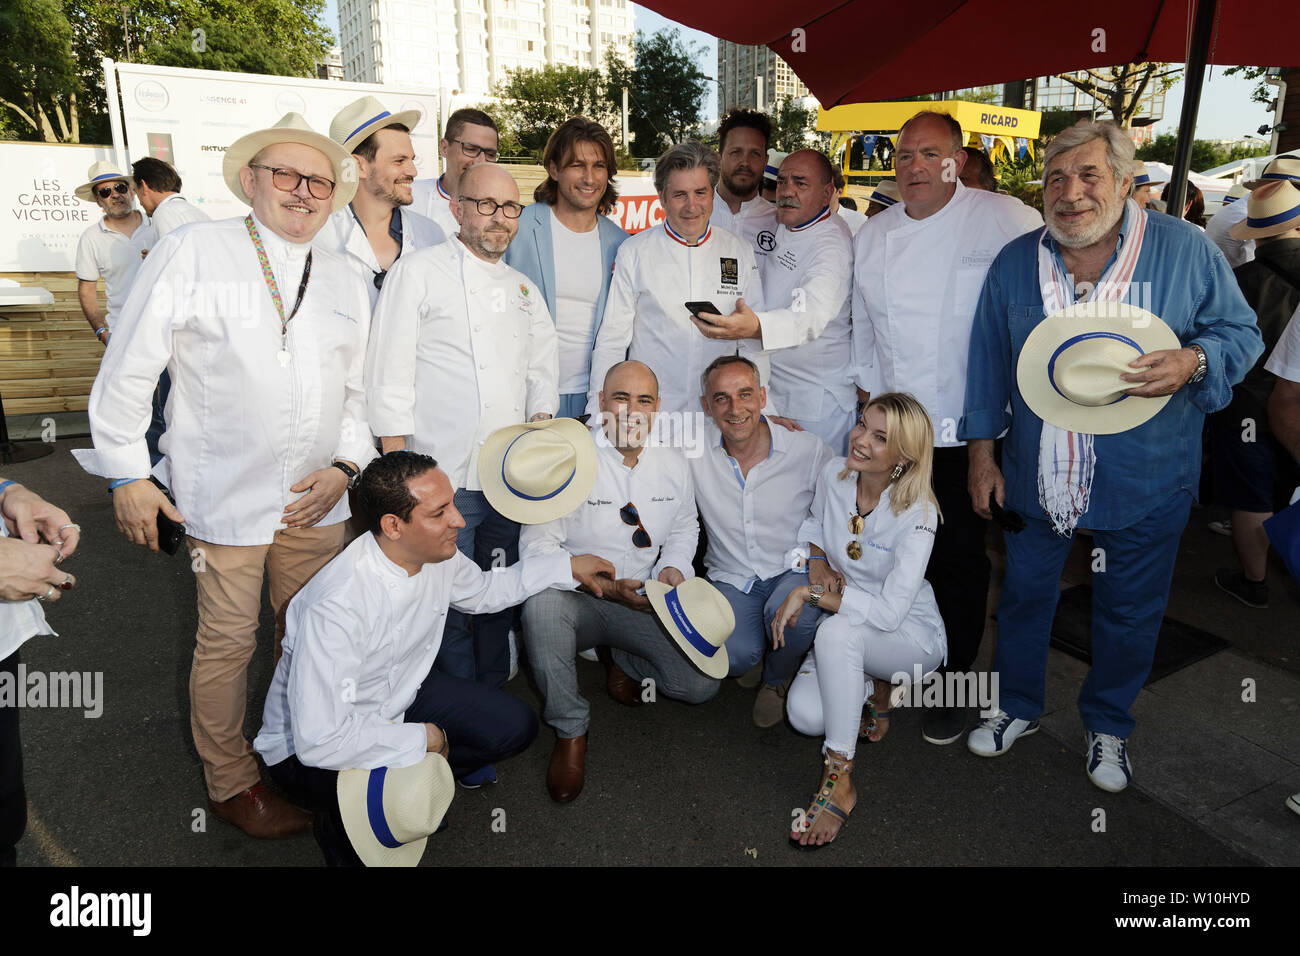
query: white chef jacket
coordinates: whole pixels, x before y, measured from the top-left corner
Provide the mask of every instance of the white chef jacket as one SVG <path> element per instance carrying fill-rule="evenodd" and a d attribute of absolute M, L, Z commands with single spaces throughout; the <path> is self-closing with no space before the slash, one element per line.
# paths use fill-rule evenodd
<path fill-rule="evenodd" d="M 325 249 L 342 257 L 364 281 L 369 297 L 370 305 L 373 311 L 380 290 L 374 286 L 374 275 L 383 271 L 365 232 L 349 206 L 332 214 L 312 242 L 315 247 Z M 398 207 L 402 225 L 402 243 L 400 257 L 420 248 L 436 245 L 446 240 L 442 230 L 432 221 L 406 207 Z"/>
<path fill-rule="evenodd" d="M 838 215 L 845 221 L 849 228 L 851 235 L 854 237 L 866 222 L 868 217 L 863 213 L 857 210 L 841 205 L 837 207 Z"/>
<path fill-rule="evenodd" d="M 283 524 L 283 508 L 303 495 L 288 488 L 339 458 L 364 467 L 375 455 L 366 421 L 362 376 L 370 313 L 362 283 L 341 259 L 317 248 L 301 308 L 287 326 L 287 347 L 292 359 L 282 366 L 280 321 L 242 217 L 188 225 L 160 241 L 145 261 L 93 387 L 88 408 L 94 448 L 72 452 L 88 472 L 111 479 L 148 477 L 150 470 L 145 434 L 151 419 L 153 390 L 164 366 L 173 382 L 166 410 L 167 429 L 159 444 L 165 457 L 155 471 L 172 492 L 193 538 L 224 545 L 268 545 Z M 259 222 L 258 228 L 287 313 L 293 309 L 310 243 L 290 243 Z M 325 527 L 349 518 L 347 495 L 318 524 Z"/>
<path fill-rule="evenodd" d="M 754 253 L 761 270 L 765 271 L 764 260 L 771 248 L 777 229 L 776 207 L 774 203 L 762 197 L 761 192 L 748 201 L 742 202 L 738 211 L 733 214 L 727 203 L 715 189 L 711 224 L 739 236 L 749 244 Z"/>
<path fill-rule="evenodd" d="M 802 555 L 808 555 L 807 545 L 797 537 L 811 505 L 817 478 L 834 453 L 827 444 L 810 431 L 791 431 L 770 423 L 771 445 L 768 457 L 754 465 L 743 478 L 738 463 L 725 450 L 720 432 L 710 423 L 703 455 L 689 459 L 699 511 L 707 531 L 708 545 L 704 561 L 711 580 L 724 582 L 747 594 L 755 581 L 769 579 L 793 568 L 797 548 L 802 547 Z"/>
<path fill-rule="evenodd" d="M 925 577 L 939 518 L 934 505 L 921 500 L 898 516 L 893 513 L 889 488 L 883 492 L 876 507 L 865 518 L 861 535 L 850 533 L 850 519 L 856 509 L 856 482 L 851 474 L 845 481 L 837 477 L 846 465 L 845 457 L 831 459 L 819 476 L 810 514 L 799 531 L 799 537 L 824 549 L 832 569 L 843 574 L 845 584 L 838 613 L 854 625 L 869 625 L 882 631 L 899 633 L 929 655 L 942 650 L 946 664 L 946 633 L 931 586 Z M 860 543 L 862 555 L 856 562 L 847 556 L 847 543 L 856 540 Z"/>
<path fill-rule="evenodd" d="M 75 256 L 75 270 L 78 280 L 95 281 L 103 277 L 106 289 L 106 309 L 104 317 L 111 332 L 116 330 L 117 322 L 143 261 L 142 252 L 146 252 L 156 245 L 158 237 L 149 217 L 141 209 L 142 222 L 129 237 L 108 228 L 102 218 L 83 233 L 79 241 Z"/>
<path fill-rule="evenodd" d="M 841 409 L 852 412 L 856 404 L 856 390 L 852 377 L 850 310 L 853 262 L 852 241 L 847 224 L 828 208 L 802 228 L 779 226 L 763 268 L 764 298 L 770 310 L 759 313 L 763 348 L 768 351 L 771 368 L 769 398 L 782 414 L 798 420 L 820 420 L 831 411 L 821 407 L 828 392 Z"/>
<path fill-rule="evenodd" d="M 458 238 L 402 256 L 390 271 L 375 309 L 366 365 L 366 397 L 372 431 L 378 436 L 407 436 L 410 449 L 435 457 L 456 489 L 480 490 L 477 453 L 487 437 L 499 428 L 525 422 L 540 412 L 554 415 L 558 409 L 558 349 L 556 333 L 540 290 L 528 278 L 502 261 L 490 264 L 476 257 Z"/>
<path fill-rule="evenodd" d="M 963 414 L 970 335 L 976 306 L 989 264 L 1008 241 L 1043 225 L 1041 214 L 1011 196 L 970 189 L 957 181 L 955 195 L 940 211 L 921 221 L 908 217 L 902 202 L 877 215 L 854 239 L 854 288 L 852 304 L 852 340 L 856 383 L 873 395 L 896 389 L 914 394 L 931 416 L 937 447 L 964 445 L 956 437 L 957 423 Z"/>
<path fill-rule="evenodd" d="M 608 369 L 625 359 L 639 360 L 649 366 L 658 378 L 660 387 L 660 414 L 700 411 L 700 375 L 713 359 L 725 354 L 741 354 L 757 363 L 764 386 L 769 378 L 768 361 L 757 339 L 731 340 L 706 339 L 691 321 L 686 301 L 710 301 L 727 315 L 734 311 L 736 299 L 743 298 L 751 309 L 761 310 L 764 301 L 762 283 L 751 246 L 734 234 L 711 224 L 696 245 L 688 245 L 671 231 L 666 222 L 630 237 L 619 247 L 605 310 L 593 352 L 587 413 L 599 416 L 598 396 Z"/>
<path fill-rule="evenodd" d="M 364 533 L 312 578 L 289 604 L 282 653 L 267 694 L 262 727 L 253 744 L 269 767 L 296 753 L 303 765 L 333 770 L 409 767 L 423 759 L 427 748 L 424 724 L 402 722 L 440 649 L 449 606 L 468 614 L 489 613 L 514 606 L 547 587 L 574 588 L 567 554 L 517 563 L 509 568 L 484 571 L 458 551 L 447 561 L 425 565 L 413 576 L 383 554 L 373 534 Z"/>
<path fill-rule="evenodd" d="M 1255 259 L 1255 241 L 1251 239 L 1243 240 L 1233 237 L 1230 232 L 1231 228 L 1248 217 L 1248 196 L 1244 196 L 1222 207 L 1210 219 L 1205 229 L 1206 234 L 1224 254 L 1230 267 L 1234 268 Z"/>
<path fill-rule="evenodd" d="M 0 601 L 0 661 L 5 660 L 21 647 L 27 640 L 37 635 L 58 636 L 46 620 L 41 602 L 33 598 L 28 600 L 14 601 Z M 4 521 L 0 518 L 0 537 L 10 537 L 9 531 Z"/>
<path fill-rule="evenodd" d="M 411 209 L 431 220 L 438 226 L 445 238 L 449 239 L 459 235 L 460 226 L 451 210 L 450 203 L 452 198 L 444 191 L 439 177 L 415 180 L 411 183 L 413 199 Z"/>
<path fill-rule="evenodd" d="M 152 223 L 159 239 L 181 226 L 189 222 L 210 221 L 210 217 L 186 200 L 179 194 L 173 193 L 161 201 L 155 208 L 152 218 Z"/>
<path fill-rule="evenodd" d="M 674 567 L 687 579 L 695 575 L 692 566 L 699 535 L 691 470 L 681 449 L 657 445 L 643 447 L 633 468 L 623 464 L 623 454 L 614 447 L 598 425 L 592 429 L 597 451 L 598 466 L 595 483 L 585 502 L 564 517 L 538 525 L 524 525 L 521 530 L 519 548 L 522 559 L 561 551 L 569 555 L 594 554 L 612 562 L 618 578 L 644 580 L 657 577 L 665 568 Z M 652 543 L 648 548 L 638 548 L 632 540 L 636 527 L 622 522 L 619 509 L 632 502 Z"/>

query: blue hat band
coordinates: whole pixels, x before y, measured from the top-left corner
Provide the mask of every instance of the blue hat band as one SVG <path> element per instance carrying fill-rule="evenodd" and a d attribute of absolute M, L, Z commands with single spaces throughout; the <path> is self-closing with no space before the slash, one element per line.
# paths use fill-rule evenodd
<path fill-rule="evenodd" d="M 364 122 L 356 128 L 344 138 L 345 142 L 367 126 L 381 119 L 391 115 L 391 111 L 384 111 L 371 118 Z"/>
<path fill-rule="evenodd" d="M 664 594 L 665 604 L 674 622 L 688 643 L 700 653 L 706 657 L 714 657 L 719 647 L 710 643 L 697 631 L 692 627 L 677 595 L 678 588 L 674 588 Z"/>
<path fill-rule="evenodd" d="M 404 845 L 394 837 L 386 821 L 383 808 L 383 799 L 384 783 L 387 767 L 380 767 L 370 771 L 367 787 L 367 811 L 368 821 L 377 840 L 384 846 L 391 849 L 399 848 Z"/>
<path fill-rule="evenodd" d="M 1125 336 L 1112 332 L 1089 332 L 1072 337 L 1061 344 L 1054 352 L 1048 362 L 1048 373 L 1049 381 L 1055 391 L 1068 401 L 1073 401 L 1059 389 L 1056 383 L 1054 373 L 1055 362 L 1065 350 L 1083 341 L 1097 339 L 1109 339 L 1121 342 L 1134 348 L 1140 355 L 1145 354 L 1137 342 Z M 1105 405 L 1112 405 L 1117 403 L 1130 396 L 1123 395 Z"/>
<path fill-rule="evenodd" d="M 530 432 L 525 431 L 512 440 L 502 456 L 501 475 L 502 482 L 512 494 L 529 501 L 544 501 L 552 498 L 560 494 L 569 486 L 576 474 L 576 466 L 565 481 L 556 489 L 548 494 L 537 496 L 529 495 L 511 485 L 506 476 L 505 463 L 514 444 Z"/>
<path fill-rule="evenodd" d="M 1300 216 L 1300 204 L 1296 204 L 1289 209 L 1277 214 L 1261 218 L 1247 217 L 1246 222 L 1247 226 L 1253 228 L 1262 228 L 1280 224 Z"/>

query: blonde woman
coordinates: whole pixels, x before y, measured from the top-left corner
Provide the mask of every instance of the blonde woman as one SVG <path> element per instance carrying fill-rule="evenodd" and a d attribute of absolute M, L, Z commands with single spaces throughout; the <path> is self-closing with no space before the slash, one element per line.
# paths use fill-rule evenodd
<path fill-rule="evenodd" d="M 843 582 L 837 591 L 804 585 L 793 590 L 772 621 L 774 647 L 782 646 L 784 629 L 796 623 L 806 604 L 825 612 L 810 652 L 788 692 L 787 711 L 791 724 L 802 733 L 825 736 L 823 779 L 807 813 L 806 824 L 790 834 L 791 844 L 812 851 L 833 841 L 858 799 L 850 776 L 858 737 L 879 741 L 886 732 L 896 675 L 928 674 L 946 659 L 946 635 L 931 587 L 924 577 L 940 515 L 931 487 L 932 427 L 924 407 L 908 393 L 885 393 L 871 400 L 851 433 L 848 458 L 831 460 L 819 477 L 810 515 L 801 528 L 798 540 L 810 542 L 811 560 L 825 560 Z"/>

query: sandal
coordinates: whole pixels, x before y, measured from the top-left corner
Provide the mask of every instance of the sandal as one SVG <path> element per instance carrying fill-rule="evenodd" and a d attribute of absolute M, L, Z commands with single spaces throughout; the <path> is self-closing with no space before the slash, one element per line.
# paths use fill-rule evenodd
<path fill-rule="evenodd" d="M 840 827 L 834 837 L 822 844 L 808 843 L 800 843 L 797 837 L 791 836 L 788 841 L 796 849 L 803 851 L 817 850 L 834 842 L 847 824 L 849 815 L 856 805 L 856 793 L 852 804 L 845 806 L 834 799 L 842 777 L 846 777 L 852 771 L 853 761 L 834 751 L 827 751 L 824 760 L 826 768 L 820 788 L 806 814 L 804 832 L 811 830 L 817 819 L 824 810 L 840 820 Z"/>
<path fill-rule="evenodd" d="M 888 724 L 882 728 L 880 737 L 874 738 L 870 736 L 878 729 L 880 721 L 890 721 L 892 714 L 893 708 L 881 711 L 876 708 L 873 694 L 864 704 L 863 715 L 860 723 L 859 734 L 859 739 L 865 739 L 872 743 L 878 743 L 882 741 L 889 728 Z"/>

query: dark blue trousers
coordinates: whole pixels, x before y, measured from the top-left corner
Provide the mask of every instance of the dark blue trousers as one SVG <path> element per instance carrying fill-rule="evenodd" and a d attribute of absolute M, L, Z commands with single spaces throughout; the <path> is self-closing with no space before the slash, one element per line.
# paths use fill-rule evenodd
<path fill-rule="evenodd" d="M 1094 532 L 1094 567 L 1103 558 L 1105 569 L 1093 571 L 1092 666 L 1077 701 L 1086 729 L 1127 739 L 1135 723 L 1129 711 L 1149 673 L 1167 601 L 1180 538 L 1189 516 L 1192 495 L 1181 491 L 1155 507 L 1138 523 L 1123 529 Z M 1059 580 L 1073 540 L 1054 533 L 1048 521 L 1027 519 L 1027 529 L 1017 534 L 1005 533 L 1007 568 L 998 609 L 998 640 L 993 669 L 999 674 L 1001 708 L 1014 717 L 1033 721 L 1043 713 L 1050 632 L 1059 597 Z"/>

